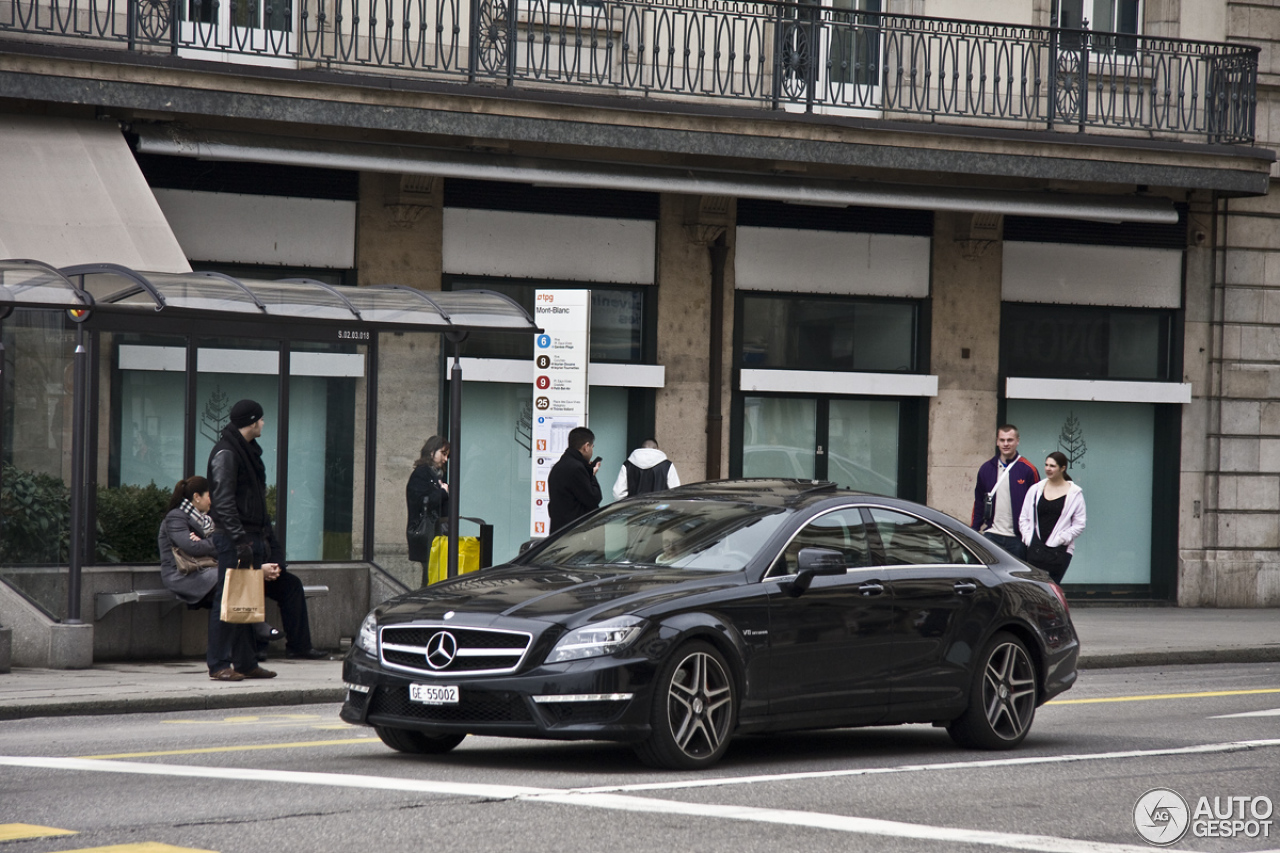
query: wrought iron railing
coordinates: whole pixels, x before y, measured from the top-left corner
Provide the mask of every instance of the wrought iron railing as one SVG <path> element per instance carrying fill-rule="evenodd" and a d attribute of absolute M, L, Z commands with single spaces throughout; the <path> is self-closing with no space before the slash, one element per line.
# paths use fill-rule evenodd
<path fill-rule="evenodd" d="M 857 12 L 802 2 L 729 2 L 725 0 L 232 0 L 0 0 L 0 50 L 5 39 L 80 40 L 208 58 L 211 51 L 233 60 L 436 78 L 455 78 L 514 87 L 588 88 L 639 97 L 746 101 L 767 109 L 858 114 L 978 124 L 1009 123 L 1032 129 L 1108 130 L 1131 134 L 1191 137 L 1214 143 L 1252 143 L 1255 133 L 1258 48 L 1246 46 L 1063 29 Z"/>

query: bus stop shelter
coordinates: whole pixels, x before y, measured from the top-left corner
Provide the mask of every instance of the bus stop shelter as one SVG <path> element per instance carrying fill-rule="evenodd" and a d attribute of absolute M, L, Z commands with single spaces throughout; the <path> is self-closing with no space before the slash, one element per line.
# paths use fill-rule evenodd
<path fill-rule="evenodd" d="M 336 336 L 368 339 L 381 331 L 440 333 L 454 348 L 450 374 L 449 439 L 456 449 L 450 456 L 449 576 L 457 574 L 461 471 L 460 424 L 462 379 L 458 348 L 471 332 L 535 333 L 539 330 L 522 306 L 502 294 L 481 290 L 430 292 L 393 284 L 355 288 L 337 287 L 311 279 L 262 280 L 237 278 L 214 272 L 150 273 L 106 263 L 57 268 L 33 259 L 0 260 L 0 324 L 17 308 L 65 312 L 75 330 L 73 377 L 70 482 L 70 542 L 68 566 L 66 624 L 81 623 L 80 576 L 86 553 L 91 479 L 87 462 L 94 372 L 90 368 L 86 328 L 94 316 L 129 315 L 161 332 L 172 320 L 227 321 L 269 328 L 291 323 L 333 328 Z M 0 412 L 4 407 L 4 381 L 0 381 Z M 0 341 L 0 380 L 4 368 L 3 345 Z"/>

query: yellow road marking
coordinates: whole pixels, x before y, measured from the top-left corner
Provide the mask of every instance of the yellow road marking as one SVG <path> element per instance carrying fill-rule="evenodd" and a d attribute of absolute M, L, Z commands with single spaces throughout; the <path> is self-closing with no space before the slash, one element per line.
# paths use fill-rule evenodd
<path fill-rule="evenodd" d="M 271 715 L 245 715 L 225 717 L 221 720 L 207 720 L 175 719 L 162 721 L 167 724 L 222 725 L 234 725 L 257 724 L 269 722 L 279 725 L 287 723 L 323 719 L 319 714 L 275 714 Z"/>
<path fill-rule="evenodd" d="M 282 743 L 278 744 L 244 745 L 160 751 L 80 756 L 89 759 L 118 759 L 220 753 L 244 751 L 253 751 L 310 747 L 377 742 L 376 736 L 372 735 L 353 739 Z"/>
<path fill-rule="evenodd" d="M 0 824 L 0 842 L 32 838 L 79 834 L 75 831 L 43 826 L 20 823 Z"/>
<path fill-rule="evenodd" d="M 1082 699 L 1051 700 L 1048 704 L 1063 705 L 1125 702 L 1193 698 L 1203 698 L 1280 693 L 1280 688 L 1262 689 L 1196 692 L 1188 693 L 1160 694 Z"/>
<path fill-rule="evenodd" d="M 218 853 L 218 850 L 208 850 L 198 847 L 176 847 L 172 844 L 162 844 L 158 841 L 143 841 L 139 844 L 112 844 L 107 847 L 85 847 L 69 853 Z"/>

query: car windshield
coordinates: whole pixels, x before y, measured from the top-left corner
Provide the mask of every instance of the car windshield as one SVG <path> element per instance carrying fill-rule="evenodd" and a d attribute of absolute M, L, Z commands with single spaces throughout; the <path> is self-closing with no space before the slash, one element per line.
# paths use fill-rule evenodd
<path fill-rule="evenodd" d="M 742 570 L 786 519 L 788 511 L 782 507 L 696 499 L 660 501 L 624 501 L 606 509 L 521 562 L 540 565 L 577 566 L 608 564 L 633 564 L 728 572 Z"/>

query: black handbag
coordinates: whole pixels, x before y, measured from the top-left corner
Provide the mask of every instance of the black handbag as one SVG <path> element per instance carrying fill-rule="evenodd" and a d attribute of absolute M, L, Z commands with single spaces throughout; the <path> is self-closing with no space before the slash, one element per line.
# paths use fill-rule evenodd
<path fill-rule="evenodd" d="M 1032 541 L 1027 550 L 1027 561 L 1039 568 L 1049 571 L 1062 568 L 1066 565 L 1068 558 L 1067 545 L 1050 547 L 1045 544 L 1037 531 L 1034 535 Z"/>
<path fill-rule="evenodd" d="M 410 521 L 407 526 L 406 533 L 409 560 L 417 562 L 425 562 L 429 556 L 433 539 L 437 535 L 438 517 L 428 508 L 428 498 L 424 495 L 422 509 L 417 518 Z"/>

